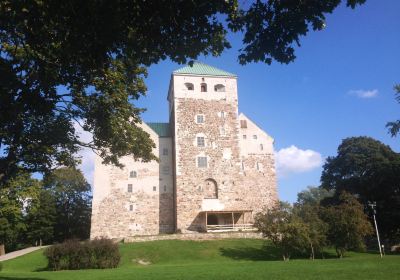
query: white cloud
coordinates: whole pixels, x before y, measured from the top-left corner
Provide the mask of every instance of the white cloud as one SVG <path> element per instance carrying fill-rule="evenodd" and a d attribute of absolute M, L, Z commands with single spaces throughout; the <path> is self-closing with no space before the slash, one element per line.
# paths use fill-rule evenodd
<path fill-rule="evenodd" d="M 82 172 L 84 175 L 86 179 L 91 185 L 93 188 L 94 168 L 95 153 L 90 149 L 88 148 L 82 148 L 78 153 L 78 157 L 82 158 L 81 159 L 81 163 L 78 167 Z M 79 137 L 79 140 L 83 142 L 88 143 L 93 140 L 92 139 L 92 134 L 88 132 L 83 130 L 81 126 L 76 122 L 74 124 L 75 131 Z"/>
<path fill-rule="evenodd" d="M 275 152 L 276 160 L 276 166 L 277 172 L 279 177 L 284 177 L 290 174 L 295 173 L 301 173 L 310 171 L 321 166 L 323 162 L 321 154 L 315 151 L 309 149 L 305 150 L 300 149 L 293 145 L 289 146 L 291 147 L 281 149 Z"/>
<path fill-rule="evenodd" d="M 373 98 L 377 96 L 378 95 L 378 91 L 377 89 L 369 90 L 364 90 L 361 89 L 357 90 L 352 90 L 348 91 L 348 94 L 351 95 L 356 96 L 360 98 Z"/>

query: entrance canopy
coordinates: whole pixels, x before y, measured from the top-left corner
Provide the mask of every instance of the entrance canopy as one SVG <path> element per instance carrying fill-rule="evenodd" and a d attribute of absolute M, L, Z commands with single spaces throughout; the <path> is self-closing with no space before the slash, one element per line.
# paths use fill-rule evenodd
<path fill-rule="evenodd" d="M 239 231 L 254 231 L 255 229 L 253 225 L 254 224 L 252 210 L 224 210 L 220 211 L 203 211 L 205 218 L 205 226 L 206 232 L 216 232 Z"/>

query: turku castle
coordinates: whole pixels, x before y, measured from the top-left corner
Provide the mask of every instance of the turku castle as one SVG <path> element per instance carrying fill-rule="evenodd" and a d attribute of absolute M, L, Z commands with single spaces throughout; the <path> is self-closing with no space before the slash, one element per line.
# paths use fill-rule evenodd
<path fill-rule="evenodd" d="M 245 115 L 238 112 L 237 76 L 233 74 L 199 62 L 192 64 L 172 72 L 167 99 L 169 104 L 169 122 L 161 123 L 143 123 L 142 127 L 150 136 L 156 145 L 153 152 L 160 160 L 145 163 L 126 156 L 121 160 L 125 167 L 121 168 L 110 165 L 103 165 L 100 158 L 96 158 L 95 163 L 91 238 L 101 237 L 120 238 L 138 235 L 154 235 L 162 233 L 187 232 L 242 231 L 252 230 L 254 214 L 272 206 L 278 201 L 273 148 L 273 138 L 260 128 Z"/>

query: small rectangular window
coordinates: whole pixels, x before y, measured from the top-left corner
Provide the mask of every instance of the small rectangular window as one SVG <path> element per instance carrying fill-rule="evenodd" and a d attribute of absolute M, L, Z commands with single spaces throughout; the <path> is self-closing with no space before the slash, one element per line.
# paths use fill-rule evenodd
<path fill-rule="evenodd" d="M 205 147 L 205 142 L 204 137 L 197 137 L 197 146 L 200 147 Z"/>
<path fill-rule="evenodd" d="M 130 205 L 129 208 L 130 211 L 133 211 L 133 205 Z"/>
<path fill-rule="evenodd" d="M 133 189 L 133 185 L 132 184 L 128 184 L 128 192 L 132 193 Z"/>
<path fill-rule="evenodd" d="M 164 192 L 168 191 L 167 190 L 167 186 L 165 184 L 164 186 Z"/>
<path fill-rule="evenodd" d="M 163 155 L 166 156 L 168 155 L 168 149 L 167 148 L 163 148 Z"/>
<path fill-rule="evenodd" d="M 153 191 L 156 191 L 156 186 L 153 186 Z"/>
<path fill-rule="evenodd" d="M 137 176 L 137 172 L 135 171 L 130 171 L 130 178 L 136 178 Z"/>
<path fill-rule="evenodd" d="M 253 135 L 253 139 L 257 139 L 257 135 Z"/>
<path fill-rule="evenodd" d="M 262 152 L 263 148 L 263 144 L 260 144 L 260 149 Z"/>
<path fill-rule="evenodd" d="M 221 118 L 225 118 L 225 112 L 223 111 L 221 111 Z"/>
<path fill-rule="evenodd" d="M 207 157 L 198 157 L 197 160 L 197 164 L 199 168 L 206 168 L 207 166 Z"/>
<path fill-rule="evenodd" d="M 243 135 L 243 139 L 247 139 L 247 135 Z"/>
<path fill-rule="evenodd" d="M 245 120 L 240 120 L 240 124 L 241 128 L 247 128 L 247 121 Z"/>
<path fill-rule="evenodd" d="M 196 121 L 198 122 L 196 123 L 200 123 L 198 124 L 203 123 L 204 123 L 204 115 L 197 115 Z"/>

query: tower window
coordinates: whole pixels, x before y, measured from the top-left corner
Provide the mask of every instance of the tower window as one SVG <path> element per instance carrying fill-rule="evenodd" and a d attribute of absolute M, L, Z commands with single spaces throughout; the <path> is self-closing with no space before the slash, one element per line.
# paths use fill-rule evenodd
<path fill-rule="evenodd" d="M 200 147 L 205 147 L 205 141 L 204 137 L 197 137 L 197 146 Z"/>
<path fill-rule="evenodd" d="M 132 193 L 133 189 L 133 185 L 132 184 L 128 184 L 128 192 L 131 193 Z"/>
<path fill-rule="evenodd" d="M 243 135 L 243 139 L 247 139 L 247 135 Z"/>
<path fill-rule="evenodd" d="M 204 123 L 204 115 L 197 115 L 196 117 L 196 121 L 198 124 L 203 123 Z"/>
<path fill-rule="evenodd" d="M 207 168 L 207 157 L 198 157 L 197 160 L 197 166 L 200 168 Z"/>
<path fill-rule="evenodd" d="M 133 205 L 130 205 L 129 208 L 130 211 L 133 211 Z"/>
<path fill-rule="evenodd" d="M 153 191 L 156 191 L 157 187 L 156 189 L 156 186 L 153 186 Z"/>
<path fill-rule="evenodd" d="M 263 144 L 260 144 L 260 149 L 262 152 L 263 148 Z"/>
<path fill-rule="evenodd" d="M 194 90 L 194 85 L 191 83 L 185 83 L 186 89 L 192 91 Z"/>
<path fill-rule="evenodd" d="M 253 135 L 253 139 L 257 139 L 257 135 Z"/>
<path fill-rule="evenodd" d="M 221 84 L 218 84 L 214 86 L 214 91 L 219 92 L 225 92 L 225 86 Z"/>
<path fill-rule="evenodd" d="M 240 124 L 241 128 L 247 128 L 247 121 L 245 120 L 240 120 Z"/>
<path fill-rule="evenodd" d="M 137 172 L 135 171 L 130 171 L 130 178 L 136 178 L 137 176 Z"/>
<path fill-rule="evenodd" d="M 207 92 L 207 84 L 205 83 L 201 83 L 201 92 Z"/>

